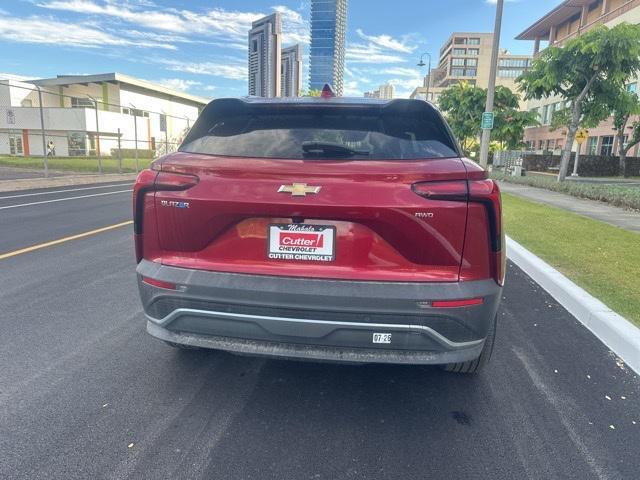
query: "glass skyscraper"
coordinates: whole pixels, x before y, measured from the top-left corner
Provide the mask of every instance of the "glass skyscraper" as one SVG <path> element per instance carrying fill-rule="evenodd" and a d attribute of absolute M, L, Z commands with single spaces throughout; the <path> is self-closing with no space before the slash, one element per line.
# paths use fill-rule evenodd
<path fill-rule="evenodd" d="M 331 84 L 336 95 L 341 96 L 343 92 L 343 86 L 345 51 L 345 41 L 347 10 L 347 0 L 311 0 L 311 35 L 310 58 L 310 79 L 309 88 L 321 90 L 326 83 Z"/>

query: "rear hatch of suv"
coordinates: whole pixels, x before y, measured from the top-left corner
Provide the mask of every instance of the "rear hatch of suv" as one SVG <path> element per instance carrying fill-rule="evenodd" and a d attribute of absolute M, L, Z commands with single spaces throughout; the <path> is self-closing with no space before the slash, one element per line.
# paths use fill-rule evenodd
<path fill-rule="evenodd" d="M 467 167 L 445 122 L 433 107 L 422 101 L 360 102 L 321 99 L 284 102 L 223 99 L 209 103 L 178 151 L 155 164 L 154 189 L 145 196 L 144 258 L 172 266 L 204 270 L 269 275 L 378 281 L 433 282 L 454 282 L 459 280 L 465 242 L 468 209 L 467 194 Z"/>

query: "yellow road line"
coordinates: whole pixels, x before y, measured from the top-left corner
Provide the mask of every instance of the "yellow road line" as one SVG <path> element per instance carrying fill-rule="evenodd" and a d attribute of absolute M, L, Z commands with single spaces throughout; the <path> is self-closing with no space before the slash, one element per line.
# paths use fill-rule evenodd
<path fill-rule="evenodd" d="M 70 241 L 94 235 L 132 224 L 133 220 L 116 224 L 85 232 L 44 243 L 39 244 L 28 247 L 10 252 L 0 254 L 0 260 L 42 249 L 53 246 Z"/>

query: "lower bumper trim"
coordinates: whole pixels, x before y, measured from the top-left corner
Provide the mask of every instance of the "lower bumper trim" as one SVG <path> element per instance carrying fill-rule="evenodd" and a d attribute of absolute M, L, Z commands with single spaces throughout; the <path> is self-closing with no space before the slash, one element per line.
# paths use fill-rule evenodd
<path fill-rule="evenodd" d="M 171 331 L 151 321 L 147 321 L 147 330 L 150 335 L 162 340 L 179 344 L 225 351 L 237 354 L 322 361 L 350 363 L 420 364 L 424 365 L 454 363 L 467 361 L 476 359 L 480 354 L 484 345 L 484 340 L 480 340 L 473 345 L 454 350 L 433 352 L 427 351 L 416 351 L 333 347 L 260 341 Z"/>
<path fill-rule="evenodd" d="M 233 320 L 244 322 L 256 323 L 269 332 L 278 335 L 291 335 L 291 332 L 303 329 L 306 336 L 319 337 L 325 336 L 335 329 L 346 328 L 353 330 L 362 330 L 371 331 L 375 329 L 379 329 L 389 332 L 412 332 L 427 336 L 446 349 L 458 349 L 471 347 L 483 343 L 482 339 L 463 342 L 453 342 L 430 327 L 419 325 L 349 322 L 329 320 L 306 319 L 283 317 L 277 317 L 193 309 L 187 308 L 178 308 L 162 319 L 155 319 L 147 315 L 150 321 L 160 326 L 168 326 L 175 320 L 184 316 L 193 316 L 203 318 Z"/>

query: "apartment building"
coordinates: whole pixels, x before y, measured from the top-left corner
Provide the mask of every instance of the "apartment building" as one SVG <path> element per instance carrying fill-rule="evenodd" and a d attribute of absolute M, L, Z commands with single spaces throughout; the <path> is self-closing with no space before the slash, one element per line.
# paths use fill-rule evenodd
<path fill-rule="evenodd" d="M 640 0 L 566 0 L 523 31 L 515 39 L 533 41 L 533 52 L 536 56 L 545 48 L 552 45 L 559 46 L 599 25 L 611 27 L 623 22 L 640 24 Z M 536 113 L 542 126 L 525 129 L 525 141 L 529 150 L 536 151 L 549 151 L 560 153 L 564 145 L 566 134 L 565 128 L 552 131 L 549 127 L 554 112 L 566 106 L 560 97 L 550 97 L 545 99 L 528 101 L 526 108 Z M 611 117 L 595 128 L 589 130 L 589 138 L 580 148 L 581 153 L 596 155 L 614 155 L 617 150 L 617 143 Z M 638 92 L 638 79 L 633 79 L 626 87 L 631 92 Z M 638 156 L 638 146 L 629 155 Z M 577 150 L 578 145 L 574 143 L 574 149 Z"/>
<path fill-rule="evenodd" d="M 80 156 L 93 155 L 110 156 L 117 148 L 156 152 L 166 152 L 168 144 L 173 151 L 209 100 L 205 98 L 173 90 L 157 84 L 118 73 L 79 75 L 22 81 L 0 79 L 0 154 L 22 156 L 43 155 L 42 121 L 45 127 L 45 143 L 54 142 L 57 156 Z"/>
<path fill-rule="evenodd" d="M 271 15 L 262 18 L 252 23 L 252 27 L 248 34 L 248 94 L 252 96 L 269 97 L 276 97 L 281 95 L 281 78 L 282 74 L 281 61 L 281 14 L 277 12 Z"/>
<path fill-rule="evenodd" d="M 376 98 L 385 99 L 389 100 L 394 98 L 394 92 L 395 90 L 393 84 L 384 84 L 379 86 L 377 90 L 365 92 L 364 96 L 367 98 Z"/>
<path fill-rule="evenodd" d="M 295 97 L 299 96 L 301 91 L 302 71 L 302 46 L 299 44 L 282 49 L 281 58 L 281 97 Z"/>
<path fill-rule="evenodd" d="M 463 81 L 482 88 L 487 88 L 489 83 L 493 37 L 492 33 L 455 32 L 445 42 L 440 50 L 438 63 L 425 78 L 423 86 L 416 88 L 410 98 L 423 98 L 436 103 L 441 92 L 452 85 Z M 496 85 L 506 86 L 515 92 L 517 90 L 515 80 L 519 76 L 529 68 L 532 57 L 527 55 L 513 55 L 503 49 L 499 51 Z"/>

